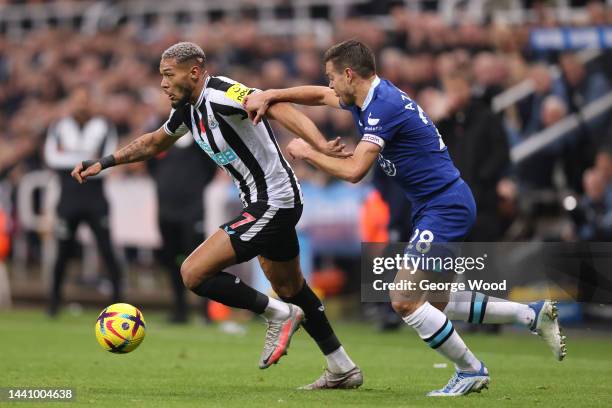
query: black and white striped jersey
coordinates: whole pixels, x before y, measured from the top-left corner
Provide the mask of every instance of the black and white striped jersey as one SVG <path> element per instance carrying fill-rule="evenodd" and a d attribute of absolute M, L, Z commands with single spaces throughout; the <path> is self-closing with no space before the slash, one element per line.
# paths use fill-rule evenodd
<path fill-rule="evenodd" d="M 221 167 L 232 177 L 240 192 L 240 198 L 244 206 L 259 201 L 278 208 L 293 208 L 302 203 L 303 197 L 299 183 L 293 171 L 283 156 L 269 124 L 265 118 L 255 126 L 249 119 L 242 105 L 243 98 L 254 90 L 228 78 L 220 77 L 207 77 L 205 85 L 195 105 L 187 104 L 171 111 L 169 118 L 163 126 L 166 133 L 172 136 L 181 136 L 191 131 L 193 137 L 200 147 Z"/>
<path fill-rule="evenodd" d="M 83 125 L 79 125 L 73 117 L 68 116 L 59 120 L 50 127 L 47 134 L 44 151 L 45 160 L 51 169 L 58 170 L 72 170 L 76 165 L 84 160 L 95 159 L 113 153 L 118 143 L 116 129 L 109 121 L 101 117 L 93 117 Z"/>

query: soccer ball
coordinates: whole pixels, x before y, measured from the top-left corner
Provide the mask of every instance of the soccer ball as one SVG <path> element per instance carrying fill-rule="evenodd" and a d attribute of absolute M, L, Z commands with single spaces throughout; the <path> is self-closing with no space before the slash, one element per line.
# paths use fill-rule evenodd
<path fill-rule="evenodd" d="M 128 353 L 137 348 L 145 337 L 145 321 L 143 316 L 139 309 L 129 304 L 123 303 L 118 303 L 106 307 L 100 314 L 97 319 L 95 326 L 95 332 L 97 341 L 104 349 L 113 353 Z"/>

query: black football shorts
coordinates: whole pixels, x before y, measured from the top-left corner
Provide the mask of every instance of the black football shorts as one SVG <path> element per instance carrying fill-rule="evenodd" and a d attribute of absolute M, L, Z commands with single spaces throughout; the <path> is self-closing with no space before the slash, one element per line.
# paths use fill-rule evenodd
<path fill-rule="evenodd" d="M 229 236 L 233 247 L 236 253 L 238 263 L 245 262 L 259 255 L 273 261 L 288 261 L 295 258 L 299 253 L 299 245 L 295 227 L 301 216 L 303 207 L 300 205 L 294 208 L 278 208 L 262 202 L 256 202 L 247 206 L 239 216 L 220 226 Z"/>

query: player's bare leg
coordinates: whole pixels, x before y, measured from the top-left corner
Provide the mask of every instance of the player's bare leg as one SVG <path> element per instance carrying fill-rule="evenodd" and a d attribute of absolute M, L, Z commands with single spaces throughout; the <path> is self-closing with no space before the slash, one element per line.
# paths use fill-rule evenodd
<path fill-rule="evenodd" d="M 239 278 L 223 271 L 223 269 L 236 263 L 236 255 L 227 233 L 222 230 L 219 230 L 194 250 L 184 262 L 181 267 L 181 275 L 186 286 L 195 293 L 231 307 L 246 309 L 263 316 L 269 323 L 274 325 L 291 320 L 293 325 L 299 326 L 303 314 L 299 308 L 290 306 L 278 300 L 267 296 L 242 282 Z M 279 345 L 270 357 L 270 364 L 277 362 L 286 351 L 289 344 L 288 338 L 285 343 Z M 268 336 L 266 336 L 266 345 L 268 342 Z M 290 337 L 294 330 L 290 330 Z"/>
<path fill-rule="evenodd" d="M 212 277 L 227 267 L 236 264 L 236 254 L 231 244 L 229 236 L 221 230 L 218 230 L 195 249 L 185 260 L 181 266 L 181 274 L 186 287 L 192 290 L 197 287 L 205 280 Z"/>
<path fill-rule="evenodd" d="M 305 389 L 358 388 L 363 382 L 363 376 L 361 371 L 350 358 L 338 340 L 325 314 L 323 305 L 305 281 L 302 274 L 298 256 L 288 261 L 273 261 L 262 256 L 258 257 L 261 266 L 276 293 L 286 302 L 299 306 L 305 312 L 305 319 L 302 324 L 311 337 L 317 342 L 327 361 L 327 368 L 321 377 L 313 383 L 301 388 Z"/>
<path fill-rule="evenodd" d="M 437 308 L 428 301 L 430 296 L 427 292 L 418 290 L 410 291 L 398 291 L 390 291 L 393 308 L 408 325 L 412 327 L 427 344 L 455 364 L 457 372 L 443 389 L 430 392 L 428 396 L 455 396 L 462 395 L 472 392 L 479 392 L 482 388 L 486 388 L 489 382 L 488 372 L 483 363 L 478 360 L 465 344 L 462 339 L 454 329 L 453 325 L 443 312 L 439 310 L 445 306 L 447 301 L 443 293 L 435 299 Z M 440 275 L 421 271 L 412 272 L 407 270 L 399 270 L 394 281 L 408 280 L 418 282 L 424 279 L 433 280 L 439 279 Z"/>

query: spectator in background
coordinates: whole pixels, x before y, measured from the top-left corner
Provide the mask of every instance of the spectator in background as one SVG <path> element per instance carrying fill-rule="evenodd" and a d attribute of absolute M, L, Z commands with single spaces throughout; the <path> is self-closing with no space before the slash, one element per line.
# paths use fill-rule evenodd
<path fill-rule="evenodd" d="M 608 241 L 612 240 L 612 202 L 608 193 L 610 186 L 606 179 L 606 175 L 599 168 L 592 168 L 585 171 L 583 178 L 584 188 L 584 196 L 580 203 L 578 216 L 575 218 L 578 238 L 583 241 Z"/>
<path fill-rule="evenodd" d="M 293 60 L 296 72 L 295 79 L 295 83 L 325 83 L 326 79 L 325 80 L 321 65 L 319 61 L 319 56 L 317 52 L 313 50 L 309 50 L 307 51 L 298 51 L 295 55 Z"/>
<path fill-rule="evenodd" d="M 180 266 L 189 254 L 205 239 L 206 235 L 204 228 L 204 189 L 213 178 L 216 172 L 216 165 L 207 155 L 203 155 L 200 149 L 195 143 L 193 137 L 189 134 L 178 140 L 172 148 L 152 160 L 148 161 L 149 169 L 156 185 L 158 204 L 158 224 L 162 239 L 162 246 L 159 254 L 161 263 L 169 274 L 175 299 L 174 308 L 169 320 L 173 323 L 186 323 L 188 319 L 188 306 L 186 298 L 186 289 L 180 273 Z"/>
<path fill-rule="evenodd" d="M 567 53 L 562 55 L 559 62 L 562 70 L 563 78 L 567 87 L 567 102 L 572 112 L 576 112 L 582 107 L 598 99 L 606 94 L 610 91 L 610 86 L 605 75 L 599 71 L 591 72 L 587 72 L 586 68 L 574 53 Z"/>
<path fill-rule="evenodd" d="M 79 225 L 84 222 L 90 227 L 95 237 L 97 245 L 111 279 L 112 287 L 112 303 L 121 301 L 121 269 L 112 248 L 109 226 L 109 206 L 103 190 L 103 175 L 92 179 L 82 186 L 75 182 L 70 175 L 72 168 L 84 159 L 93 159 L 113 152 L 117 145 L 117 137 L 115 128 L 108 120 L 96 114 L 91 103 L 93 96 L 87 86 L 81 85 L 74 89 L 68 102 L 70 113 L 53 124 L 48 131 L 44 149 L 45 160 L 50 168 L 56 171 L 60 181 L 61 194 L 56 211 L 57 215 L 55 233 L 58 243 L 58 249 L 53 268 L 53 279 L 48 314 L 52 317 L 56 316 L 59 310 L 61 301 L 61 287 L 65 277 L 67 263 L 76 245 L 76 232 Z"/>
<path fill-rule="evenodd" d="M 396 48 L 388 47 L 381 51 L 379 59 L 378 68 L 382 77 L 392 82 L 397 84 L 403 88 L 401 81 L 402 68 L 404 57 L 402 50 Z"/>
<path fill-rule="evenodd" d="M 464 74 L 455 73 L 444 80 L 444 89 L 446 100 L 446 114 L 438 123 L 438 128 L 453 160 L 462 177 L 470 186 L 478 206 L 477 218 L 468 239 L 474 241 L 493 241 L 499 238 L 503 233 L 498 213 L 498 199 L 496 187 L 509 165 L 509 151 L 506 134 L 499 117 L 492 112 L 489 106 L 471 96 L 470 85 Z"/>
<path fill-rule="evenodd" d="M 505 66 L 502 58 L 490 52 L 480 52 L 475 57 L 473 63 L 474 85 L 474 90 L 475 96 L 480 97 L 483 102 L 489 106 L 491 106 L 493 98 L 503 91 L 506 79 L 508 75 L 508 67 Z"/>
<path fill-rule="evenodd" d="M 562 141 L 559 141 L 547 146 L 541 150 L 524 160 L 518 167 L 518 176 L 523 188 L 528 189 L 553 190 L 555 188 L 553 180 L 553 170 L 566 143 Z M 555 124 L 567 115 L 567 107 L 560 97 L 553 95 L 548 95 L 542 101 L 539 116 L 539 120 L 543 130 Z"/>
<path fill-rule="evenodd" d="M 564 159 L 564 166 L 569 186 L 576 191 L 582 191 L 582 175 L 586 169 L 592 165 L 595 153 L 604 138 L 604 131 L 603 127 L 606 122 L 606 115 L 601 115 L 587 124 L 581 112 L 584 107 L 610 92 L 610 86 L 605 75 L 600 72 L 587 73 L 584 65 L 575 54 L 569 53 L 562 55 L 559 62 L 562 70 L 562 76 L 567 90 L 566 102 L 570 113 L 578 114 L 579 126 L 574 138 L 563 153 Z"/>
<path fill-rule="evenodd" d="M 330 112 L 325 112 L 329 119 L 331 119 L 331 130 L 328 134 L 336 136 L 342 136 L 343 138 L 352 139 L 355 143 L 359 143 L 359 136 L 355 130 L 351 115 L 347 112 L 343 110 L 333 110 Z"/>
<path fill-rule="evenodd" d="M 545 98 L 550 95 L 556 95 L 560 97 L 565 97 L 565 91 L 561 78 L 553 79 L 550 69 L 547 65 L 539 63 L 532 66 L 529 71 L 529 78 L 534 88 L 534 92 L 519 102 L 518 107 L 520 114 L 522 123 L 521 130 L 523 137 L 527 137 L 543 129 L 541 118 L 541 114 L 542 104 Z"/>
<path fill-rule="evenodd" d="M 540 119 L 543 129 L 545 129 L 555 124 L 567 116 L 567 107 L 565 103 L 562 99 L 557 96 L 553 95 L 548 95 L 543 101 L 541 106 Z"/>
<path fill-rule="evenodd" d="M 612 150 L 609 146 L 605 146 L 598 152 L 595 158 L 595 168 L 603 173 L 606 179 L 606 184 L 612 185 Z"/>
<path fill-rule="evenodd" d="M 595 157 L 594 169 L 601 173 L 604 176 L 606 185 L 606 201 L 612 203 L 612 149 L 608 146 L 604 146 L 606 147 L 601 148 Z"/>

